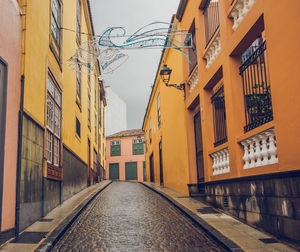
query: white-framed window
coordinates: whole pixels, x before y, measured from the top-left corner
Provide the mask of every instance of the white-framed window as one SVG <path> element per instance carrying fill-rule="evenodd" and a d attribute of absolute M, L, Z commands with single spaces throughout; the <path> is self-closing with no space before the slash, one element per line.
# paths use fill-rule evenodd
<path fill-rule="evenodd" d="M 56 42 L 57 46 L 60 46 L 61 39 L 60 37 L 61 19 L 61 6 L 59 0 L 51 0 L 51 33 L 53 37 L 55 42 Z"/>
<path fill-rule="evenodd" d="M 62 118 L 61 111 L 61 93 L 50 76 L 48 76 L 47 83 L 47 89 L 46 112 L 47 116 L 46 121 L 46 155 L 47 163 L 54 166 L 59 167 L 61 159 L 60 155 L 61 137 L 61 122 Z"/>

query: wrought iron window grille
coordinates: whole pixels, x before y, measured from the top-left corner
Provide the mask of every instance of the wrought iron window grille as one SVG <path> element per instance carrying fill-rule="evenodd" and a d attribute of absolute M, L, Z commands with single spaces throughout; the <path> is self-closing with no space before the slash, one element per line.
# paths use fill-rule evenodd
<path fill-rule="evenodd" d="M 240 74 L 242 76 L 245 108 L 246 125 L 244 128 L 245 132 L 249 131 L 264 124 L 273 120 L 273 114 L 271 96 L 271 90 L 268 75 L 266 56 L 265 54 L 266 50 L 266 42 L 263 42 L 249 57 L 239 68 Z"/>
<path fill-rule="evenodd" d="M 213 106 L 213 111 L 214 131 L 214 136 L 215 138 L 214 147 L 218 146 L 226 142 L 227 142 L 227 135 L 226 118 L 225 103 L 224 90 L 224 86 L 222 85 L 215 93 L 211 98 L 211 102 Z"/>

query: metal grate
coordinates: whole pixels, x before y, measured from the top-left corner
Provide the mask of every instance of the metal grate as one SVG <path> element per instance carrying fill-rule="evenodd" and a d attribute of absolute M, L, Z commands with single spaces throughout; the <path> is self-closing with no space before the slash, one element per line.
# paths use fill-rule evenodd
<path fill-rule="evenodd" d="M 273 115 L 271 97 L 271 91 L 267 73 L 267 64 L 265 52 L 266 52 L 266 42 L 263 42 L 249 57 L 240 67 L 240 75 L 242 75 L 245 107 L 246 125 L 243 130 L 246 132 L 266 123 L 273 120 Z"/>
<path fill-rule="evenodd" d="M 227 195 L 223 195 L 223 206 L 224 208 L 228 208 L 229 207 L 228 200 L 228 196 Z"/>
<path fill-rule="evenodd" d="M 211 98 L 211 102 L 213 106 L 213 112 L 214 128 L 214 132 L 215 140 L 214 145 L 215 147 L 224 143 L 227 142 L 227 137 L 226 116 L 225 105 L 224 90 L 224 86 L 221 86 L 215 93 Z"/>

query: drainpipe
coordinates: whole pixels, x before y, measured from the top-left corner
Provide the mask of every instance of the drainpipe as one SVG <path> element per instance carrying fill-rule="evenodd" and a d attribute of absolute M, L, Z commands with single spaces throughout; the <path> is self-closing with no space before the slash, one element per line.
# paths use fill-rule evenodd
<path fill-rule="evenodd" d="M 18 237 L 19 235 L 19 227 L 20 207 L 20 188 L 21 174 L 22 154 L 22 144 L 23 124 L 23 111 L 24 91 L 24 83 L 25 77 L 23 74 L 21 77 L 21 87 L 20 108 L 19 113 L 18 134 L 18 139 L 17 160 L 17 164 L 16 185 L 16 198 L 15 219 L 15 236 Z"/>

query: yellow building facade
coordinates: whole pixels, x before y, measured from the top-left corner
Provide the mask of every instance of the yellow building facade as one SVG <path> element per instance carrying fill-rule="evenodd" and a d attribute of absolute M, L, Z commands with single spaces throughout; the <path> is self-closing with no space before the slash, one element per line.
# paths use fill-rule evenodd
<path fill-rule="evenodd" d="M 23 39 L 22 48 L 23 56 L 21 66 L 24 79 L 24 105 L 22 155 L 22 163 L 20 171 L 20 196 L 19 200 L 20 210 L 18 214 L 20 230 L 24 228 L 48 212 L 62 202 L 89 185 L 104 178 L 105 155 L 104 110 L 106 103 L 103 85 L 99 66 L 97 61 L 90 69 L 83 65 L 68 61 L 82 44 L 93 39 L 94 32 L 89 1 L 85 0 L 49 0 L 45 1 L 33 0 L 18 0 L 22 10 Z"/>
<path fill-rule="evenodd" d="M 174 21 L 178 29 L 188 31 L 193 37 L 193 49 L 186 49 L 190 62 L 181 54 L 172 51 L 173 58 L 164 50 L 144 120 L 143 128 L 146 134 L 147 144 L 146 160 L 147 168 L 147 180 L 159 183 L 159 164 L 155 156 L 159 152 L 157 147 L 160 140 L 162 144 L 163 184 L 177 191 L 201 197 L 207 202 L 254 226 L 261 228 L 279 237 L 299 240 L 300 222 L 298 214 L 299 202 L 295 198 L 300 197 L 298 188 L 300 176 L 298 148 L 300 139 L 299 128 L 300 122 L 298 118 L 300 104 L 297 95 L 299 91 L 299 75 L 295 74 L 299 53 L 299 42 L 298 29 L 291 28 L 291 24 L 298 24 L 300 20 L 296 10 L 300 8 L 298 0 L 289 1 L 287 6 L 284 1 L 205 0 L 191 1 L 181 0 Z M 185 98 L 173 105 L 173 113 L 163 110 L 163 103 L 172 104 L 182 93 L 169 87 L 163 87 L 159 74 L 165 63 L 173 70 L 170 83 L 185 83 Z M 159 90 L 168 90 L 166 95 L 161 95 L 161 129 L 157 131 L 156 98 Z M 149 142 L 149 134 L 158 138 Z M 165 164 L 175 164 L 165 171 Z M 151 178 L 151 165 L 155 173 Z M 181 178 L 177 175 L 181 168 Z M 167 183 L 167 181 L 177 181 L 177 183 Z"/>
<path fill-rule="evenodd" d="M 188 193 L 187 185 L 189 182 L 189 176 L 187 172 L 188 168 L 188 149 L 186 131 L 184 101 L 184 93 L 174 88 L 165 86 L 160 77 L 159 70 L 166 64 L 172 64 L 174 72 L 169 83 L 179 83 L 182 81 L 183 69 L 182 70 L 183 59 L 180 52 L 167 48 L 163 50 L 158 69 L 155 78 L 143 123 L 143 129 L 145 133 L 145 142 L 146 150 L 145 155 L 147 180 L 153 182 L 172 188 L 187 195 Z M 175 22 L 175 15 L 172 20 Z"/>

